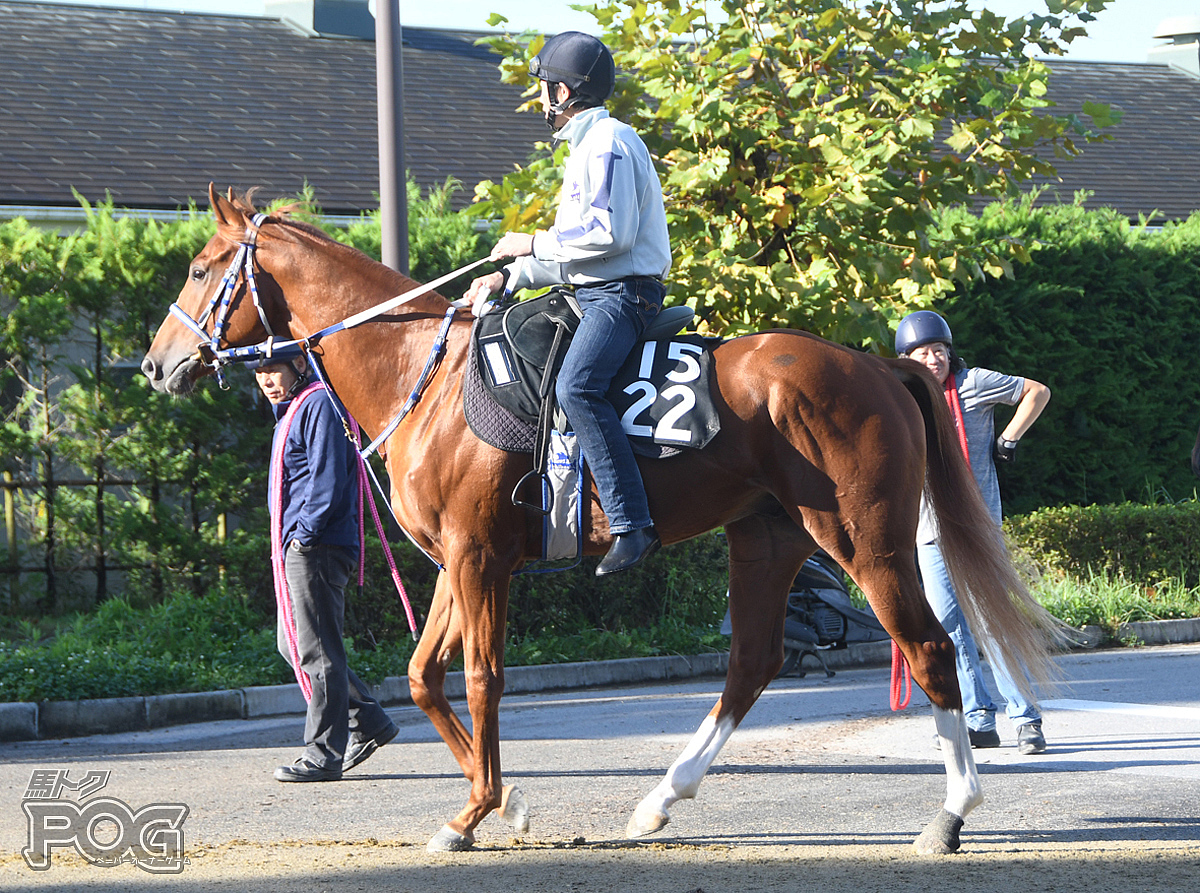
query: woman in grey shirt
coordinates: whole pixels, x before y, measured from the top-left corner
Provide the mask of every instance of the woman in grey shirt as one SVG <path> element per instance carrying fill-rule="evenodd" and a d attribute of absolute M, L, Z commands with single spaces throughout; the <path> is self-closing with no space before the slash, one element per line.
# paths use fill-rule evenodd
<path fill-rule="evenodd" d="M 921 363 L 942 383 L 960 435 L 960 440 L 984 499 L 998 526 L 1002 516 L 995 461 L 1012 461 L 1018 442 L 1044 409 L 1051 396 L 1049 388 L 1037 381 L 981 368 L 968 368 L 954 350 L 951 331 L 944 318 L 931 311 L 917 311 L 903 318 L 896 334 L 896 353 Z M 996 709 L 984 681 L 977 646 L 958 601 L 938 545 L 936 521 L 923 500 L 917 540 L 917 557 L 926 597 L 955 646 L 957 673 L 972 747 L 997 747 L 1000 743 L 995 720 Z M 1006 713 L 1017 729 L 1019 753 L 1038 754 L 1046 749 L 1039 707 L 1027 699 L 1003 663 L 991 662 L 997 689 L 1006 702 Z M 994 426 L 994 409 L 997 404 L 1016 405 L 1015 415 L 997 438 Z"/>

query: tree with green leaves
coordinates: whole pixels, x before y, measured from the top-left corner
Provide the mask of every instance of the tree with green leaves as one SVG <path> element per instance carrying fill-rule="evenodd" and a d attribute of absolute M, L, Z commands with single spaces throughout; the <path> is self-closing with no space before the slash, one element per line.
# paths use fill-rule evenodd
<path fill-rule="evenodd" d="M 1060 54 L 1108 0 L 1047 0 L 1048 12 L 1009 21 L 960 0 L 616 0 L 591 9 L 624 76 L 609 107 L 641 133 L 661 166 L 675 258 L 669 302 L 693 305 L 708 331 L 733 334 L 774 326 L 799 327 L 845 343 L 885 348 L 896 321 L 975 276 L 1008 274 L 1013 260 L 1027 260 L 1023 245 L 1002 237 L 980 238 L 967 219 L 946 234 L 933 224 L 939 209 L 1015 193 L 1022 180 L 1054 173 L 1049 157 L 1072 154 L 1115 116 L 1103 105 L 1085 107 L 1091 121 L 1052 115 L 1046 98 L 1049 68 L 1028 54 Z M 501 219 L 503 229 L 529 230 L 550 222 L 563 146 L 499 182 L 477 187 L 477 213 Z M 486 38 L 500 55 L 503 80 L 532 88 L 526 62 L 544 42 L 539 34 Z"/>
<path fill-rule="evenodd" d="M 18 219 L 0 224 L 0 472 L 6 473 L 6 540 L 0 553 L 0 612 L 52 614 L 118 594 L 156 601 L 178 589 L 201 592 L 221 581 L 245 594 L 270 596 L 269 566 L 265 565 L 265 470 L 272 424 L 248 375 L 234 370 L 229 391 L 203 386 L 193 400 L 180 402 L 152 392 L 137 366 L 183 282 L 190 262 L 216 230 L 211 213 L 192 208 L 177 221 L 162 223 L 121 214 L 109 200 L 93 207 L 80 197 L 87 225 L 65 237 Z M 457 184 L 450 180 L 424 196 L 409 182 L 411 253 L 415 275 L 433 279 L 479 255 L 484 238 L 474 220 L 450 208 Z M 378 214 L 365 216 L 334 236 L 379 257 Z M 317 225 L 323 222 L 309 189 L 296 198 Z"/>

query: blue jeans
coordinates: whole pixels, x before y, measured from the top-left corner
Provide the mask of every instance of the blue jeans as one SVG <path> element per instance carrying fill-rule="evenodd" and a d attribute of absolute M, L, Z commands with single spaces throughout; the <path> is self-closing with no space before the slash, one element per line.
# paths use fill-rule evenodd
<path fill-rule="evenodd" d="M 917 558 L 926 597 L 939 621 L 950 637 L 955 647 L 956 665 L 964 712 L 969 728 L 976 731 L 994 731 L 996 709 L 985 684 L 977 645 L 964 617 L 939 548 L 935 543 L 917 545 Z M 1007 668 L 999 661 L 990 661 L 991 667 L 997 689 L 1006 702 L 1006 714 L 1015 726 L 1041 720 L 1040 710 L 1022 695 Z"/>
<path fill-rule="evenodd" d="M 648 277 L 633 277 L 597 285 L 577 287 L 575 294 L 584 314 L 565 357 L 556 382 L 556 396 L 578 438 L 579 446 L 595 480 L 600 502 L 608 518 L 611 534 L 620 534 L 652 525 L 642 479 L 631 447 L 616 411 L 607 398 L 609 386 L 643 331 L 659 312 L 666 292 L 662 282 Z"/>
<path fill-rule="evenodd" d="M 317 545 L 298 550 L 293 540 L 285 551 L 284 567 L 291 599 L 300 663 L 311 683 L 312 695 L 307 708 L 304 757 L 317 766 L 340 769 L 351 731 L 372 738 L 392 723 L 365 684 L 348 668 L 343 640 L 344 590 L 358 562 L 350 549 L 328 545 Z M 280 615 L 277 619 L 277 642 L 280 653 L 292 664 L 283 619 Z"/>

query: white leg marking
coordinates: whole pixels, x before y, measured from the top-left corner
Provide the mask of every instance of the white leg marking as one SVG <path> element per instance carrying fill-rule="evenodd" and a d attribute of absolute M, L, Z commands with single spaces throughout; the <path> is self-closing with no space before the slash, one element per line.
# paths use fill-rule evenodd
<path fill-rule="evenodd" d="M 945 810 L 960 818 L 964 818 L 983 801 L 978 774 L 971 749 L 965 717 L 961 710 L 944 710 L 934 706 L 933 713 L 947 772 L 947 796 L 944 806 Z"/>
<path fill-rule="evenodd" d="M 514 785 L 508 785 L 503 787 L 501 807 L 498 812 L 501 818 L 509 824 L 518 835 L 528 833 L 530 825 L 528 804 L 522 792 Z"/>
<path fill-rule="evenodd" d="M 658 831 L 670 821 L 668 808 L 680 799 L 693 799 L 704 776 L 719 752 L 734 730 L 734 724 L 731 717 L 726 717 L 718 723 L 710 713 L 701 724 L 694 736 L 654 790 L 641 801 L 629 821 L 626 831 L 627 837 L 634 838 Z"/>

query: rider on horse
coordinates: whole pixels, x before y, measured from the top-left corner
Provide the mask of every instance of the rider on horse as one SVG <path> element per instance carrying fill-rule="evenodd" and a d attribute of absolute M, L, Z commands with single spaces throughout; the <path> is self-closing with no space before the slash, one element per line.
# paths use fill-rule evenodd
<path fill-rule="evenodd" d="M 615 65 L 609 49 L 594 36 L 566 31 L 551 38 L 530 62 L 530 72 L 541 81 L 541 102 L 549 127 L 571 146 L 554 224 L 547 232 L 505 234 L 491 251 L 491 260 L 518 258 L 503 270 L 475 279 L 466 294 L 480 313 L 487 298 L 502 289 L 540 288 L 565 282 L 573 285 L 583 316 L 558 376 L 556 392 L 591 470 L 615 542 L 595 570 L 600 576 L 633 567 L 657 550 L 661 543 L 652 521 L 641 475 L 619 417 L 606 395 L 611 382 L 643 330 L 661 310 L 671 258 L 661 185 L 646 146 L 632 128 L 609 116 L 603 106 L 615 86 Z"/>

